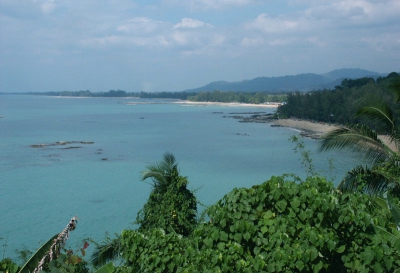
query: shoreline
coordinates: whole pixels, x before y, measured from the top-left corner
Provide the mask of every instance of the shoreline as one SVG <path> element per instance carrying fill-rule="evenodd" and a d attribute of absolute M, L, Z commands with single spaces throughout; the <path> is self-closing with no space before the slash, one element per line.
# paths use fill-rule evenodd
<path fill-rule="evenodd" d="M 317 136 L 321 136 L 326 133 L 328 132 L 340 128 L 336 125 L 333 125 L 321 122 L 313 122 L 304 120 L 296 119 L 288 118 L 290 119 L 281 119 L 275 120 L 274 119 L 273 124 L 283 127 L 287 127 L 297 129 L 301 131 L 308 132 L 313 134 Z"/>
<path fill-rule="evenodd" d="M 266 104 L 255 104 L 245 103 L 231 102 L 227 103 L 219 102 L 197 102 L 185 100 L 178 100 L 171 103 L 180 104 L 192 105 L 203 106 L 215 105 L 218 106 L 233 106 L 252 107 L 271 108 L 277 108 L 282 103 L 273 102 Z"/>
<path fill-rule="evenodd" d="M 313 122 L 304 120 L 296 119 L 288 118 L 290 119 L 282 119 L 274 120 L 272 123 L 279 126 L 284 127 L 290 128 L 297 129 L 307 134 L 305 136 L 318 139 L 322 137 L 325 134 L 333 130 L 340 128 L 338 125 L 333 125 L 321 122 Z M 384 144 L 394 151 L 398 152 L 398 150 L 393 142 L 390 142 L 390 140 L 387 136 L 383 135 L 378 135 L 378 138 L 382 140 Z"/>

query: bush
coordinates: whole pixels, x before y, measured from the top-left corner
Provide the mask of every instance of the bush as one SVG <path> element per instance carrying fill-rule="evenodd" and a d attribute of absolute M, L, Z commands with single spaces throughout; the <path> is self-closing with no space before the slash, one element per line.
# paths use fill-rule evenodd
<path fill-rule="evenodd" d="M 154 229 L 142 233 L 134 230 L 124 230 L 121 235 L 122 253 L 126 262 L 124 267 L 119 268 L 119 272 L 279 272 L 283 271 L 298 272 L 344 272 L 348 271 L 367 272 L 375 271 L 382 272 L 391 272 L 400 267 L 399 236 L 397 229 L 391 229 L 392 224 L 390 214 L 383 212 L 381 208 L 373 206 L 368 196 L 359 194 L 344 194 L 333 188 L 333 184 L 320 177 L 310 177 L 303 181 L 295 177 L 290 179 L 284 177 L 272 177 L 269 181 L 251 188 L 235 189 L 207 210 L 210 222 L 200 224 L 188 238 L 174 233 L 166 233 L 160 229 Z"/>

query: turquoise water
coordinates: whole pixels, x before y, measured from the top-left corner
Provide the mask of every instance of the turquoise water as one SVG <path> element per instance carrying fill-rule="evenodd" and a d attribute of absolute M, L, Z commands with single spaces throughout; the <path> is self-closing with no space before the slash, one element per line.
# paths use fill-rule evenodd
<path fill-rule="evenodd" d="M 140 172 L 150 163 L 161 160 L 165 152 L 172 152 L 177 159 L 181 174 L 188 177 L 190 189 L 198 189 L 196 195 L 201 202 L 207 205 L 214 203 L 235 187 L 247 187 L 264 182 L 274 175 L 289 173 L 305 176 L 299 155 L 293 152 L 294 144 L 289 141 L 290 136 L 299 133 L 291 129 L 270 127 L 269 124 L 241 123 L 232 118 L 224 117 L 234 112 L 273 112 L 275 108 L 212 106 L 194 106 L 174 104 L 167 100 L 147 100 L 116 98 L 65 98 L 40 96 L 2 95 L 0 101 L 0 136 L 0 203 L 2 223 L 0 229 L 1 245 L 7 240 L 6 256 L 15 256 L 14 250 L 26 246 L 33 250 L 53 235 L 60 232 L 75 214 L 80 218 L 77 229 L 71 235 L 69 243 L 74 248 L 82 238 L 90 237 L 100 241 L 108 230 L 109 234 L 118 233 L 125 228 L 131 228 L 136 215 L 148 198 L 151 188 L 148 184 L 140 181 Z M 336 170 L 329 174 L 327 160 L 332 154 L 320 154 L 316 152 L 317 140 L 304 139 L 308 149 L 313 152 L 316 170 L 325 170 L 328 177 L 336 176 L 336 183 L 355 162 L 351 157 L 341 156 L 340 162 L 334 162 Z M 58 141 L 93 141 L 93 144 L 72 144 L 67 146 L 81 146 L 74 149 L 60 149 L 66 146 L 50 146 L 32 149 L 32 144 L 53 143 Z M 140 102 L 131 106 L 126 102 Z"/>

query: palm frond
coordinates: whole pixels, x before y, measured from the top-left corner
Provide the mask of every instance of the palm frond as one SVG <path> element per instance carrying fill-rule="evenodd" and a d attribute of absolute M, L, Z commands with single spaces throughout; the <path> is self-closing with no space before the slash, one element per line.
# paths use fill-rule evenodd
<path fill-rule="evenodd" d="M 114 260 L 119 256 L 120 248 L 120 241 L 119 237 L 118 237 L 114 239 L 106 242 L 106 243 L 99 245 L 97 245 L 91 257 L 91 263 L 96 267 L 105 265 L 108 262 Z"/>
<path fill-rule="evenodd" d="M 349 125 L 329 132 L 323 136 L 319 146 L 320 151 L 345 149 L 364 155 L 365 159 L 370 161 L 373 163 L 387 159 L 388 154 L 387 147 L 383 143 L 378 137 L 375 131 L 364 125 L 357 124 L 355 125 Z"/>
<path fill-rule="evenodd" d="M 160 164 L 160 167 L 163 169 L 167 170 L 171 170 L 175 167 L 173 166 L 177 166 L 176 160 L 174 155 L 172 153 L 166 152 L 163 156 L 163 160 Z"/>
<path fill-rule="evenodd" d="M 150 165 L 146 167 L 146 168 L 142 173 L 142 181 L 147 179 L 150 178 L 152 179 L 154 183 L 161 182 L 163 179 L 164 181 L 164 173 L 162 169 L 157 165 Z"/>
<path fill-rule="evenodd" d="M 358 117 L 362 116 L 367 118 L 371 121 L 373 122 L 377 122 L 384 126 L 385 131 L 390 134 L 396 126 L 395 124 L 394 117 L 393 113 L 390 107 L 385 103 L 381 103 L 381 104 L 373 106 L 363 107 L 361 108 L 357 111 L 355 116 Z"/>
<path fill-rule="evenodd" d="M 145 179 L 151 178 L 153 182 L 153 188 L 154 192 L 159 193 L 166 191 L 166 189 L 171 182 L 172 176 L 173 178 L 173 173 L 177 171 L 178 166 L 175 157 L 172 153 L 167 152 L 163 156 L 163 161 L 147 166 L 146 168 L 142 173 L 142 181 L 147 180 Z"/>
<path fill-rule="evenodd" d="M 340 183 L 338 186 L 338 189 L 344 192 L 360 192 L 369 194 L 378 195 L 382 194 L 388 190 L 391 185 L 391 181 L 387 179 L 387 177 L 381 173 L 375 171 L 366 167 L 361 166 L 357 166 L 357 167 L 348 172 L 344 179 Z"/>

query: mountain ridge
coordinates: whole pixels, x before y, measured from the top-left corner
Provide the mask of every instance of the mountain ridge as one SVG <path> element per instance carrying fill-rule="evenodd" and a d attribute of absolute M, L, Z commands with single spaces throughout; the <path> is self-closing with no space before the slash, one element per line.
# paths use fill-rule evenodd
<path fill-rule="evenodd" d="M 215 81 L 203 86 L 196 88 L 184 90 L 183 92 L 193 92 L 212 91 L 216 90 L 221 91 L 252 92 L 280 92 L 303 91 L 309 91 L 321 89 L 330 89 L 340 84 L 343 79 L 355 79 L 365 77 L 370 77 L 375 78 L 388 75 L 388 73 L 382 73 L 356 68 L 344 68 L 342 69 L 336 69 L 323 74 L 305 73 L 294 75 L 290 75 L 275 77 L 257 77 L 250 80 L 244 80 L 236 82 L 220 81 Z"/>

